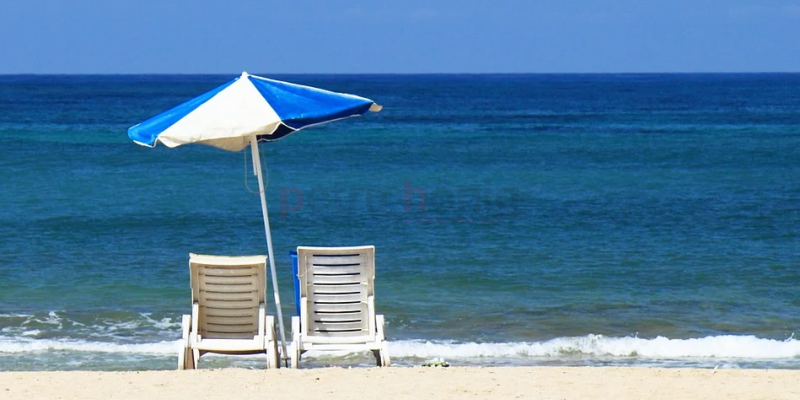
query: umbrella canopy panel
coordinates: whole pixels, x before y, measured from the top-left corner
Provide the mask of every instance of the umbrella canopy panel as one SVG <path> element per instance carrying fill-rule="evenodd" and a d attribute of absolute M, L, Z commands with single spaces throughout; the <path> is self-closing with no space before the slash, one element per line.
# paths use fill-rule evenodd
<path fill-rule="evenodd" d="M 362 114 L 368 111 L 379 111 L 381 107 L 371 100 L 358 96 L 334 92 L 250 75 L 246 73 L 223 85 L 130 128 L 127 133 L 134 142 L 151 147 L 160 142 L 169 147 L 175 147 L 190 143 L 199 143 L 231 151 L 242 151 L 250 142 L 249 136 L 256 135 L 259 139 L 276 140 L 296 131 L 314 125 Z"/>

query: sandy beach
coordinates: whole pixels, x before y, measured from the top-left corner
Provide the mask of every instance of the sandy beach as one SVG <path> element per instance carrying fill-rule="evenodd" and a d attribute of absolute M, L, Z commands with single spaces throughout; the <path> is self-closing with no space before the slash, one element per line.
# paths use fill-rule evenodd
<path fill-rule="evenodd" d="M 191 399 L 293 399 L 302 398 L 367 399 L 510 399 L 519 398 L 552 399 L 670 399 L 758 399 L 771 400 L 800 398 L 800 370 L 728 370 L 594 367 L 514 367 L 470 368 L 453 367 L 449 368 L 387 368 L 351 369 L 333 368 L 298 370 L 260 370 L 226 369 L 189 371 L 93 372 L 0 372 L 0 399 L 145 399 L 168 398 L 172 400 Z"/>

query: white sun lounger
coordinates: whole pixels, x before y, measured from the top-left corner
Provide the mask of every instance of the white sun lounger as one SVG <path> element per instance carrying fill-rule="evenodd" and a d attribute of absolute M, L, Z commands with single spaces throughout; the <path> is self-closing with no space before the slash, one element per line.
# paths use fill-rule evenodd
<path fill-rule="evenodd" d="M 274 317 L 266 314 L 266 256 L 245 256 L 231 257 L 190 254 L 190 274 L 192 301 L 192 315 L 183 315 L 182 324 L 183 332 L 182 336 L 183 342 L 178 354 L 178 369 L 197 369 L 201 355 L 207 353 L 232 354 L 266 354 L 268 368 L 278 368 L 278 354 L 275 338 Z"/>
<path fill-rule="evenodd" d="M 299 361 L 302 353 L 309 350 L 356 351 L 373 351 L 378 366 L 390 366 L 390 360 L 384 333 L 384 319 L 382 315 L 376 315 L 374 302 L 375 250 L 374 246 L 328 248 L 324 247 L 301 247 L 297 248 L 300 295 L 300 315 L 292 317 L 292 343 L 289 351 L 292 368 L 299 368 Z"/>

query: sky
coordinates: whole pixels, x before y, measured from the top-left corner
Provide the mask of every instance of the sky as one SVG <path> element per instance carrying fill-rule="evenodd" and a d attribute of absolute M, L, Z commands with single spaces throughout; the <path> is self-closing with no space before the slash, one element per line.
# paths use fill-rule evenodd
<path fill-rule="evenodd" d="M 326 0 L 1 0 L 0 5 L 0 74 L 81 74 L 196 73 L 237 74 L 246 71 L 253 73 L 598 73 L 651 72 L 800 72 L 800 0 Z"/>

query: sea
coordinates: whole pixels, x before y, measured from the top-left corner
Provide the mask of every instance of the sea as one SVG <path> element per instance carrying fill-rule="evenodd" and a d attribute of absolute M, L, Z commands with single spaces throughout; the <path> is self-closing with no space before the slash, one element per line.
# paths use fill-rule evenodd
<path fill-rule="evenodd" d="M 517 74 L 513 75 L 265 75 L 272 78 L 368 97 L 383 106 L 383 111 L 306 129 L 277 141 L 261 143 L 280 296 L 287 338 L 291 337 L 289 318 L 296 313 L 289 252 L 299 246 L 376 246 L 376 308 L 384 317 L 393 365 L 410 368 L 438 358 L 454 366 L 612 366 L 800 369 L 800 216 L 800 74 Z M 245 255 L 267 253 L 258 191 L 249 152 L 229 152 L 200 145 L 146 148 L 128 139 L 127 128 L 233 79 L 236 75 L 0 76 L 0 370 L 175 370 L 183 315 L 191 312 L 188 253 Z M 365 367 L 374 364 L 370 353 L 307 353 L 302 367 Z M 200 368 L 266 368 L 263 357 L 204 356 Z M 268 313 L 277 314 L 270 290 Z"/>

